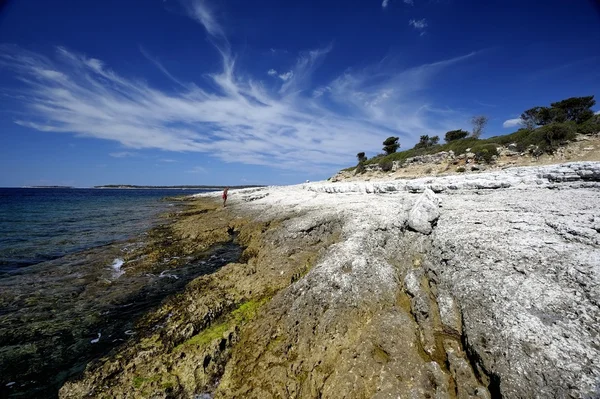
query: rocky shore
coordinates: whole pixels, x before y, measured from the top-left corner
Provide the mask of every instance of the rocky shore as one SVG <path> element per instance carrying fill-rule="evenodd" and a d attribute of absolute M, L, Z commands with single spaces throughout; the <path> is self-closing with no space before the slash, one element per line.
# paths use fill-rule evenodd
<path fill-rule="evenodd" d="M 162 398 L 177 397 L 218 398 L 500 398 L 591 398 L 600 396 L 600 172 L 600 162 L 583 162 L 550 166 L 515 168 L 477 174 L 371 182 L 312 183 L 295 186 L 233 190 L 226 209 L 219 207 L 217 194 L 202 195 L 191 201 L 188 213 L 171 228 L 175 241 L 205 246 L 234 234 L 245 249 L 240 260 L 192 281 L 184 291 L 143 320 L 147 332 L 114 354 L 89 367 L 82 379 L 64 385 L 60 397 Z"/>

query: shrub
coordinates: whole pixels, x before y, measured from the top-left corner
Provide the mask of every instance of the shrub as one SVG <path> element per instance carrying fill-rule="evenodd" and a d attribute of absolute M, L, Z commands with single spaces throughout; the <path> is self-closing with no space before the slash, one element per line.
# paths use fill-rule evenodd
<path fill-rule="evenodd" d="M 422 135 L 421 137 L 420 135 L 420 140 L 414 147 L 414 149 L 418 149 L 427 148 L 435 146 L 439 143 L 439 136 L 436 136 L 430 137 L 427 135 Z"/>
<path fill-rule="evenodd" d="M 581 134 L 590 135 L 592 135 L 600 132 L 600 118 L 595 117 L 577 126 L 577 132 Z"/>
<path fill-rule="evenodd" d="M 389 155 L 396 152 L 400 146 L 399 141 L 398 143 L 399 138 L 391 136 L 386 139 L 383 143 L 384 146 L 383 149 L 387 155 Z"/>
<path fill-rule="evenodd" d="M 466 171 L 465 167 L 461 166 L 457 168 L 456 171 L 460 173 L 462 173 Z"/>
<path fill-rule="evenodd" d="M 361 162 L 356 166 L 355 170 L 355 174 L 362 174 L 366 172 L 366 169 L 363 162 Z"/>
<path fill-rule="evenodd" d="M 576 133 L 576 128 L 573 122 L 568 123 L 553 123 L 542 127 L 535 130 L 522 141 L 525 146 L 531 145 L 538 146 L 541 151 L 548 153 L 552 153 L 558 146 L 567 141 L 575 139 Z"/>
<path fill-rule="evenodd" d="M 469 132 L 460 129 L 458 130 L 448 131 L 445 135 L 445 141 L 449 143 L 449 142 L 457 140 L 466 138 L 469 134 Z"/>
<path fill-rule="evenodd" d="M 497 148 L 497 144 L 487 143 L 489 144 L 482 144 L 472 147 L 472 151 L 475 155 L 475 159 L 480 162 L 491 163 L 494 156 L 498 156 Z"/>
<path fill-rule="evenodd" d="M 384 172 L 388 172 L 392 170 L 393 166 L 393 162 L 390 160 L 383 160 L 379 162 L 379 165 Z"/>

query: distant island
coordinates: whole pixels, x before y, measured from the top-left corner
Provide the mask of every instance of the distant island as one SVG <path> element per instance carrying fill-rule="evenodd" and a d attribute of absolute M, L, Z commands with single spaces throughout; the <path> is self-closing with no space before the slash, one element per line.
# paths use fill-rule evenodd
<path fill-rule="evenodd" d="M 251 185 L 229 186 L 191 185 L 167 186 L 157 186 L 135 185 L 102 185 L 98 186 L 94 186 L 93 188 L 100 189 L 201 189 L 205 190 L 210 189 L 223 189 L 228 186 L 231 189 L 253 188 L 260 187 L 265 187 L 261 185 Z"/>
<path fill-rule="evenodd" d="M 25 186 L 22 188 L 41 188 L 46 189 L 50 188 L 55 189 L 71 189 L 75 187 L 69 186 L 50 185 L 46 186 L 42 185 L 37 185 L 39 186 Z"/>

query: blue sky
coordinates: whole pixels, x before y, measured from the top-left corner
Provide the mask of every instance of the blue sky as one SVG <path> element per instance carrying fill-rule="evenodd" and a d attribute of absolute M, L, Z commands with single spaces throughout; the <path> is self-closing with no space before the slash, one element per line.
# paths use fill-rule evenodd
<path fill-rule="evenodd" d="M 597 2 L 584 0 L 517 1 L 403 0 L 308 1 L 242 0 L 140 0 L 68 1 L 8 0 L 0 12 L 0 186 L 45 185 L 54 184 L 84 186 L 104 184 L 287 184 L 330 177 L 340 168 L 354 164 L 356 153 L 378 154 L 386 137 L 399 135 L 402 149 L 411 148 L 422 134 L 441 135 L 451 129 L 470 129 L 469 119 L 482 113 L 491 119 L 483 137 L 513 132 L 522 110 L 573 96 L 600 95 L 600 7 Z"/>

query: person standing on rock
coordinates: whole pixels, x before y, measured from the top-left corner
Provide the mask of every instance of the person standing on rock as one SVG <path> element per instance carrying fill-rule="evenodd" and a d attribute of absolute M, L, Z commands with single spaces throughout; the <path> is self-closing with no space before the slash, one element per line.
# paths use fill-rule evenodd
<path fill-rule="evenodd" d="M 223 192 L 222 196 L 223 200 L 223 207 L 226 207 L 226 203 L 228 195 L 228 191 L 229 187 L 226 187 Z"/>

